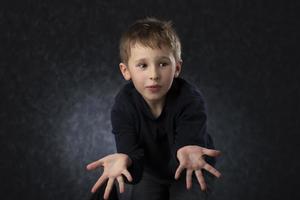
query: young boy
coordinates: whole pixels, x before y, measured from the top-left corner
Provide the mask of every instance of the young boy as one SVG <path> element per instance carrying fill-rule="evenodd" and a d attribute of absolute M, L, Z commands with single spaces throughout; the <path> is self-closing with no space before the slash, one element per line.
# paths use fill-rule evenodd
<path fill-rule="evenodd" d="M 103 174 L 94 185 L 91 192 L 94 192 L 107 181 L 104 193 L 104 199 L 108 198 L 115 181 L 118 181 L 120 193 L 124 192 L 124 182 L 133 184 L 132 199 L 136 200 L 203 199 L 206 195 L 207 179 L 213 179 L 213 175 L 217 177 L 221 175 L 214 167 L 216 157 L 221 153 L 214 149 L 213 141 L 206 131 L 206 116 L 203 97 L 196 87 L 179 77 L 182 65 L 180 41 L 170 22 L 161 21 L 151 17 L 135 22 L 122 36 L 120 43 L 120 52 L 121 62 L 119 68 L 124 78 L 129 82 L 120 91 L 117 95 L 111 113 L 112 131 L 114 135 L 118 153 L 107 156 L 88 165 L 87 169 L 91 170 L 100 167 L 104 168 Z M 180 176 L 184 172 L 185 176 Z"/>

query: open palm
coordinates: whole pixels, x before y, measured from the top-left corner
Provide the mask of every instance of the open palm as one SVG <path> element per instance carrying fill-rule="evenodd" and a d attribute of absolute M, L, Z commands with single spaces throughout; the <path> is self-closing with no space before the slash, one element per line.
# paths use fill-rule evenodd
<path fill-rule="evenodd" d="M 94 185 L 92 189 L 92 192 L 96 192 L 103 183 L 108 179 L 108 180 L 103 198 L 107 200 L 111 191 L 115 180 L 117 180 L 119 184 L 120 192 L 121 193 L 125 192 L 124 191 L 124 180 L 122 174 L 126 177 L 128 181 L 132 181 L 132 178 L 130 174 L 127 169 L 127 168 L 131 163 L 130 159 L 129 158 L 126 154 L 117 153 L 115 154 L 109 155 L 97 161 L 90 163 L 87 167 L 88 170 L 93 170 L 103 166 L 104 170 L 101 176 Z"/>
<path fill-rule="evenodd" d="M 193 172 L 194 172 L 196 176 L 202 190 L 206 190 L 206 184 L 202 173 L 202 169 L 206 170 L 212 174 L 217 177 L 221 177 L 221 173 L 205 161 L 203 156 L 206 155 L 210 156 L 215 157 L 220 155 L 220 151 L 209 149 L 202 147 L 194 145 L 188 145 L 190 146 L 185 146 L 181 148 L 177 151 L 177 157 L 179 161 L 179 165 L 176 171 L 175 175 L 175 179 L 179 178 L 181 173 L 185 168 L 186 170 L 186 185 L 187 189 L 191 188 L 192 184 L 192 176 Z"/>

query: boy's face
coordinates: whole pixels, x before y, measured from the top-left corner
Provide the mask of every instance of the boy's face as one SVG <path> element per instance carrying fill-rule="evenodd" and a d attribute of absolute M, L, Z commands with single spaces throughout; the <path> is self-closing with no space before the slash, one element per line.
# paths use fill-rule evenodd
<path fill-rule="evenodd" d="M 120 69 L 126 81 L 131 79 L 135 87 L 149 105 L 153 105 L 159 103 L 163 103 L 166 95 L 172 84 L 174 77 L 177 77 L 179 75 L 181 68 L 181 62 L 177 62 L 172 52 L 169 48 L 163 46 L 162 48 L 153 48 L 147 47 L 138 43 L 131 47 L 131 55 L 128 61 L 128 65 L 120 62 Z"/>

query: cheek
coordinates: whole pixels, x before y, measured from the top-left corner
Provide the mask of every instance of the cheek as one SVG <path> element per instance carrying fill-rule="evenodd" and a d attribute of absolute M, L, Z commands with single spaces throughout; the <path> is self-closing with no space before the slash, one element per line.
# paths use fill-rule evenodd
<path fill-rule="evenodd" d="M 174 71 L 171 67 L 171 69 L 165 70 L 164 73 L 164 78 L 165 76 L 167 80 L 168 79 L 169 81 L 169 79 L 173 79 L 173 78 L 175 71 L 175 69 Z"/>
<path fill-rule="evenodd" d="M 132 78 L 134 79 L 136 83 L 140 83 L 140 84 L 144 82 L 145 80 L 145 74 L 141 73 L 135 73 L 134 77 Z"/>

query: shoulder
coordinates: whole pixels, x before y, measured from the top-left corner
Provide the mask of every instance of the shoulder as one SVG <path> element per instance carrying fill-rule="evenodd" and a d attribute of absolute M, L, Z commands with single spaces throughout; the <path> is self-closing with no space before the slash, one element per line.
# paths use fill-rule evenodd
<path fill-rule="evenodd" d="M 136 117 L 134 115 L 135 111 L 134 100 L 133 94 L 134 96 L 134 91 L 135 89 L 131 81 L 130 83 L 124 84 L 116 95 L 114 99 L 113 105 L 111 109 L 111 119 L 114 126 L 117 126 L 117 124 L 123 124 L 125 120 L 127 121 Z"/>
<path fill-rule="evenodd" d="M 124 85 L 123 85 L 119 91 L 116 95 L 114 101 L 114 106 L 118 105 L 119 104 L 127 104 L 127 105 L 131 103 L 133 99 L 133 94 L 135 89 L 133 83 L 131 82 L 129 82 Z"/>
<path fill-rule="evenodd" d="M 187 120 L 190 121 L 201 121 L 206 119 L 206 107 L 202 93 L 197 86 L 183 79 L 178 79 L 178 77 L 175 83 L 177 92 L 173 99 L 175 99 L 174 103 L 171 107 L 171 109 L 175 117 L 176 121 L 176 123 L 180 123 L 181 124 Z"/>
<path fill-rule="evenodd" d="M 203 95 L 201 91 L 197 86 L 190 82 L 182 78 L 177 78 L 174 80 L 177 93 L 178 101 L 183 102 L 195 102 L 193 101 L 204 103 L 204 99 Z"/>
<path fill-rule="evenodd" d="M 205 113 L 206 111 L 206 107 L 204 99 L 202 93 L 199 88 L 190 82 L 181 78 L 176 78 L 173 83 L 169 97 L 168 106 L 168 110 L 176 116 L 189 115 L 200 113 Z"/>

